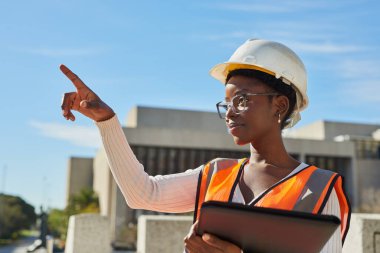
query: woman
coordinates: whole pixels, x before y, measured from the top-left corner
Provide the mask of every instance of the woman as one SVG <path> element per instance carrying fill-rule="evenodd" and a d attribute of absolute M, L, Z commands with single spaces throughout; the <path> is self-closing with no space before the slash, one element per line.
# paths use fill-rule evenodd
<path fill-rule="evenodd" d="M 198 236 L 194 233 L 201 203 L 210 200 L 237 202 L 257 206 L 335 215 L 342 220 L 341 230 L 337 230 L 325 246 L 321 252 L 341 252 L 344 239 L 348 229 L 350 213 L 349 205 L 343 190 L 341 176 L 295 160 L 286 151 L 281 134 L 282 129 L 293 126 L 300 118 L 299 114 L 308 104 L 306 89 L 306 72 L 302 62 L 295 53 L 285 46 L 279 43 L 261 40 L 249 40 L 236 50 L 228 62 L 216 65 L 211 71 L 211 75 L 225 84 L 225 101 L 219 102 L 217 107 L 220 117 L 225 119 L 229 131 L 237 145 L 250 144 L 250 159 L 231 159 L 219 158 L 192 170 L 177 174 L 152 177 L 146 174 L 143 167 L 137 160 L 129 146 L 115 113 L 73 73 L 62 64 L 61 70 L 74 84 L 78 91 L 65 94 L 62 103 L 62 113 L 67 120 L 76 120 L 71 110 L 76 110 L 95 121 L 100 131 L 112 173 L 129 206 L 135 208 L 175 213 L 195 211 L 195 223 L 184 240 L 186 250 L 193 253 L 212 252 L 242 252 L 237 246 L 211 235 Z"/>

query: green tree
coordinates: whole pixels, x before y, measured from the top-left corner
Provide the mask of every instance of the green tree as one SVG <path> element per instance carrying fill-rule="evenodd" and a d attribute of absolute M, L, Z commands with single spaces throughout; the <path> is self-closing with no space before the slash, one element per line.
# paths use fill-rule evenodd
<path fill-rule="evenodd" d="M 67 231 L 69 216 L 65 211 L 65 210 L 56 209 L 52 209 L 49 211 L 48 218 L 48 225 L 50 234 L 57 238 L 65 239 Z"/>
<path fill-rule="evenodd" d="M 36 221 L 36 216 L 34 207 L 29 204 L 19 197 L 5 194 L 0 194 L 0 238 L 7 239 L 13 238 L 17 237 L 22 229 L 29 229 Z"/>
<path fill-rule="evenodd" d="M 98 197 L 92 189 L 87 188 L 83 189 L 77 194 L 70 196 L 68 205 L 64 210 L 54 209 L 50 210 L 48 218 L 48 225 L 50 233 L 54 236 L 65 240 L 67 232 L 69 217 L 76 214 L 83 213 L 99 213 L 99 202 Z"/>
<path fill-rule="evenodd" d="M 70 196 L 68 205 L 66 208 L 66 212 L 70 215 L 72 215 L 80 213 L 99 213 L 99 200 L 97 195 L 92 189 L 88 188 L 84 188 L 77 194 Z"/>

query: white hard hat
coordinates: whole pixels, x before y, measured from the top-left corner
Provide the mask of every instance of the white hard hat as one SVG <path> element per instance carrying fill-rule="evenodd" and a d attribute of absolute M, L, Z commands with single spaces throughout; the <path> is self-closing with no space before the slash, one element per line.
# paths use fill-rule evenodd
<path fill-rule="evenodd" d="M 292 86 L 296 92 L 297 101 L 293 112 L 289 118 L 289 122 L 285 125 L 285 129 L 293 126 L 300 120 L 300 116 L 299 112 L 305 109 L 308 105 L 307 88 L 307 74 L 303 63 L 299 57 L 290 49 L 284 45 L 276 42 L 258 39 L 250 39 L 238 48 L 227 62 L 216 65 L 210 71 L 210 75 L 224 84 L 225 84 L 227 76 L 231 71 L 239 69 L 249 69 L 261 71 L 274 76 L 278 79 L 280 78 L 284 83 Z"/>

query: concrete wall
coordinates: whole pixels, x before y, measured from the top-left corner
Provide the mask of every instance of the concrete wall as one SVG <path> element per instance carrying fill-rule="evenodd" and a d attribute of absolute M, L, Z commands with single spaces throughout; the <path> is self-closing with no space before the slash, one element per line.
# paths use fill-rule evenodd
<path fill-rule="evenodd" d="M 67 174 L 66 195 L 66 206 L 68 203 L 69 197 L 74 194 L 79 193 L 82 189 L 87 188 L 92 188 L 93 184 L 93 158 L 85 158 L 71 157 L 68 162 Z"/>
<path fill-rule="evenodd" d="M 95 214 L 78 214 L 70 217 L 66 243 L 65 253 L 111 253 L 111 246 L 109 234 L 109 226 L 107 217 L 102 216 Z"/>
<path fill-rule="evenodd" d="M 137 252 L 140 253 L 179 253 L 183 252 L 184 248 L 184 244 L 183 240 L 190 230 L 192 223 L 192 216 L 176 216 L 172 215 L 168 216 L 158 215 L 143 215 L 139 217 L 138 224 L 138 233 Z"/>
<path fill-rule="evenodd" d="M 295 126 L 295 128 L 289 129 L 284 131 L 286 137 L 293 138 L 307 139 L 320 140 L 324 140 L 325 138 L 325 133 L 324 122 L 322 121 L 318 121 L 311 124 L 305 126 L 299 127 Z"/>
<path fill-rule="evenodd" d="M 372 133 L 372 137 L 376 140 L 380 141 L 380 128 L 378 129 Z"/>
<path fill-rule="evenodd" d="M 94 160 L 94 165 L 93 169 L 94 173 L 94 180 L 93 189 L 99 195 L 100 214 L 109 218 L 109 223 L 110 239 L 112 242 L 116 240 L 117 236 L 116 223 L 116 210 L 119 205 L 125 205 L 125 199 L 122 203 L 117 203 L 116 198 L 116 194 L 117 186 L 115 181 L 109 168 L 108 162 L 105 153 L 104 149 L 100 149 L 97 154 Z"/>
<path fill-rule="evenodd" d="M 109 216 L 111 212 L 111 198 L 112 194 L 110 190 L 112 183 L 114 180 L 112 176 L 109 168 L 107 159 L 105 154 L 104 149 L 100 149 L 94 159 L 93 171 L 94 175 L 93 186 L 94 191 L 98 194 L 99 198 L 99 202 L 101 215 Z"/>
<path fill-rule="evenodd" d="M 217 132 L 221 133 L 226 132 L 226 128 L 224 120 L 220 119 L 216 112 L 208 112 L 184 110 L 180 110 L 164 108 L 156 108 L 139 106 L 134 108 L 128 113 L 126 126 L 133 128 L 137 127 L 140 128 L 154 128 L 177 129 L 201 131 L 212 132 Z"/>
<path fill-rule="evenodd" d="M 380 214 L 371 214 L 353 213 L 351 217 L 350 228 L 344 243 L 343 248 L 343 253 L 373 253 L 380 252 Z"/>
<path fill-rule="evenodd" d="M 126 134 L 128 141 L 131 145 L 142 145 L 166 147 L 192 148 L 203 149 L 238 150 L 249 150 L 249 145 L 241 146 L 237 146 L 233 141 L 232 136 L 225 131 L 223 133 L 217 132 L 204 132 L 193 130 L 180 129 L 150 128 L 123 128 L 125 134 Z"/>
<path fill-rule="evenodd" d="M 325 121 L 325 138 L 328 139 L 332 139 L 336 136 L 341 135 L 364 136 L 368 136 L 371 137 L 373 132 L 380 128 L 380 125 L 350 123 L 336 122 Z"/>
<path fill-rule="evenodd" d="M 113 237 L 114 244 L 120 247 L 135 248 L 137 239 L 137 225 L 133 223 L 136 223 L 135 218 L 133 215 L 134 213 L 132 209 L 128 207 L 124 198 L 124 197 L 119 189 L 115 183 L 115 201 L 113 204 L 115 207 L 115 211 L 112 215 L 111 226 L 111 231 L 114 236 Z"/>
<path fill-rule="evenodd" d="M 116 243 L 116 246 L 130 246 L 136 238 L 131 239 L 134 235 L 127 231 L 127 226 L 133 219 L 131 209 L 128 208 L 126 202 L 115 181 L 109 168 L 104 149 L 100 149 L 94 160 L 94 182 L 93 186 L 94 190 L 99 196 L 100 214 L 109 217 L 109 224 L 110 238 L 112 242 Z"/>
<path fill-rule="evenodd" d="M 357 170 L 358 186 L 360 202 L 359 205 L 361 211 L 370 212 L 373 210 L 380 213 L 380 160 L 357 160 Z"/>
<path fill-rule="evenodd" d="M 288 130 L 286 132 L 286 136 L 293 138 L 311 139 L 322 140 L 331 140 L 335 137 L 340 135 L 363 136 L 372 137 L 375 131 L 380 128 L 380 125 L 370 124 L 364 124 L 352 123 L 340 122 L 322 121 L 318 121 L 311 124 L 297 128 Z"/>
<path fill-rule="evenodd" d="M 335 142 L 330 140 L 324 141 L 317 140 L 303 139 L 284 138 L 284 141 L 287 151 L 291 153 L 297 153 L 301 155 L 301 160 L 304 160 L 304 156 L 308 154 L 311 155 L 327 156 L 342 157 L 355 157 L 355 147 L 354 143 L 350 142 Z"/>

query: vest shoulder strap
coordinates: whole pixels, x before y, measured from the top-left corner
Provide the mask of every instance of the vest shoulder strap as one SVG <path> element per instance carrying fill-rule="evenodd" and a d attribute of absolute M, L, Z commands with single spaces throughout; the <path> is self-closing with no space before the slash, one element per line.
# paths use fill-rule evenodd
<path fill-rule="evenodd" d="M 232 187 L 236 187 L 236 185 L 231 185 L 231 187 L 224 187 L 219 187 L 223 184 L 236 184 L 236 180 L 235 180 L 239 173 L 239 169 L 241 165 L 246 159 L 238 159 L 220 158 L 216 158 L 204 165 L 200 173 L 198 178 L 198 182 L 195 206 L 194 217 L 194 221 L 198 218 L 200 209 L 203 202 L 209 200 L 228 201 L 230 194 L 231 188 Z M 209 187 L 213 190 L 208 191 Z"/>

